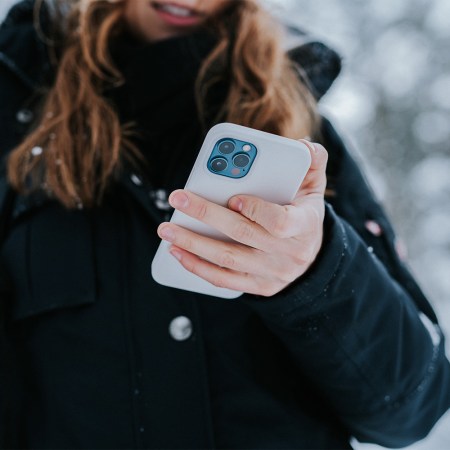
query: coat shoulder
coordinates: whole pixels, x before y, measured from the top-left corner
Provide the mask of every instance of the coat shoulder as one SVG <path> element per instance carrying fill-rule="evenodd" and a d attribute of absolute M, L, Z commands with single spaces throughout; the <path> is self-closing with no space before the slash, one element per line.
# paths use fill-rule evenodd
<path fill-rule="evenodd" d="M 0 66 L 1 74 L 12 76 L 29 89 L 34 90 L 39 89 L 45 82 L 46 77 L 51 68 L 49 53 L 49 49 L 42 31 L 48 27 L 48 10 L 44 7 L 39 10 L 35 8 L 34 1 L 25 0 L 16 4 L 9 12 L 0 27 Z M 2 90 L 4 85 L 2 81 Z"/>

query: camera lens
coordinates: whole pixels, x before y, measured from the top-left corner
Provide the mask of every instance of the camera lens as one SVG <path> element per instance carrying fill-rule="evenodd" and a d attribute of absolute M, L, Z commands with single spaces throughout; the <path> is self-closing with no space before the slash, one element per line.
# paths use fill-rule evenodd
<path fill-rule="evenodd" d="M 246 154 L 237 154 L 233 159 L 233 164 L 237 167 L 242 168 L 248 165 L 250 161 L 250 159 L 248 155 Z"/>
<path fill-rule="evenodd" d="M 219 157 L 212 160 L 210 166 L 211 164 L 211 169 L 216 172 L 221 172 L 227 169 L 228 164 L 226 159 L 224 158 Z"/>
<path fill-rule="evenodd" d="M 235 145 L 233 142 L 229 141 L 224 141 L 220 143 L 218 149 L 220 153 L 224 154 L 228 154 L 232 153 L 235 149 Z"/>

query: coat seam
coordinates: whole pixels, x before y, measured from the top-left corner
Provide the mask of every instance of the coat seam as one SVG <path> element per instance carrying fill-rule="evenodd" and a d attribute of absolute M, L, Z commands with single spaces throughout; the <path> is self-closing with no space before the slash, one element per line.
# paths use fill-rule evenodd
<path fill-rule="evenodd" d="M 217 448 L 215 440 L 215 431 L 213 423 L 213 417 L 210 393 L 210 382 L 206 354 L 201 315 L 199 306 L 196 299 L 194 297 L 193 306 L 194 315 L 198 325 L 197 342 L 200 354 L 200 365 L 204 381 L 203 386 L 203 393 L 206 405 L 204 409 L 209 411 L 209 415 L 205 413 L 205 421 L 209 430 L 208 436 L 211 443 L 212 444 L 211 449 Z"/>
<path fill-rule="evenodd" d="M 121 280 L 122 284 L 121 291 L 121 298 L 122 304 L 125 347 L 126 349 L 128 364 L 129 379 L 128 394 L 132 410 L 132 433 L 136 448 L 143 448 L 141 439 L 137 430 L 139 417 L 136 403 L 136 399 L 132 396 L 133 384 L 136 379 L 134 364 L 134 349 L 132 333 L 130 322 L 130 306 L 127 300 L 127 293 L 128 289 L 127 280 L 128 273 L 126 264 L 125 263 L 127 255 L 126 234 L 124 219 L 122 215 L 120 222 L 120 235 L 121 273 L 122 275 Z"/>

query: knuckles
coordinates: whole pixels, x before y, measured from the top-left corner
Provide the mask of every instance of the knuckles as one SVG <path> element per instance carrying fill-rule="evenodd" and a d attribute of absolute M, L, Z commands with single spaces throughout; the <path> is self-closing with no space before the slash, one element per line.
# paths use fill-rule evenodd
<path fill-rule="evenodd" d="M 179 237 L 176 243 L 178 246 L 188 251 L 192 250 L 193 248 L 193 243 L 192 239 L 186 236 L 181 236 L 183 237 Z"/>
<path fill-rule="evenodd" d="M 290 283 L 296 279 L 300 276 L 303 270 L 303 265 L 296 264 L 294 261 L 288 261 L 283 264 L 279 264 L 276 273 L 274 274 L 278 280 L 279 280 L 283 283 Z"/>
<path fill-rule="evenodd" d="M 246 217 L 251 220 L 254 221 L 259 217 L 261 207 L 261 203 L 256 200 L 251 200 L 247 199 L 244 203 L 243 210 L 242 210 Z"/>
<path fill-rule="evenodd" d="M 247 242 L 253 238 L 254 234 L 254 230 L 253 225 L 243 220 L 242 220 L 237 223 L 231 237 L 236 240 L 240 242 Z"/>
<path fill-rule="evenodd" d="M 315 260 L 317 256 L 320 247 L 317 240 L 311 239 L 307 245 L 302 244 L 294 245 L 289 255 L 290 260 L 295 267 L 300 267 L 304 269 L 310 266 Z"/>
<path fill-rule="evenodd" d="M 217 260 L 220 267 L 225 267 L 231 269 L 233 269 L 236 265 L 236 259 L 234 255 L 231 251 L 226 251 L 222 253 L 221 253 L 218 258 Z"/>
<path fill-rule="evenodd" d="M 206 218 L 209 209 L 207 203 L 204 201 L 200 201 L 198 205 L 196 205 L 195 212 L 195 216 L 198 220 L 202 221 Z"/>
<path fill-rule="evenodd" d="M 304 249 L 301 253 L 297 253 L 291 256 L 293 264 L 297 267 L 302 267 L 309 266 L 312 261 L 313 256 L 312 251 L 312 250 L 308 249 L 306 250 Z"/>
<path fill-rule="evenodd" d="M 292 231 L 295 221 L 293 217 L 292 208 L 290 205 L 286 205 L 280 213 L 274 216 L 272 223 L 268 231 L 276 238 L 282 239 L 286 239 L 292 237 Z"/>
<path fill-rule="evenodd" d="M 216 287 L 221 288 L 225 288 L 228 286 L 228 282 L 227 281 L 224 277 L 218 276 L 211 280 L 211 283 Z"/>

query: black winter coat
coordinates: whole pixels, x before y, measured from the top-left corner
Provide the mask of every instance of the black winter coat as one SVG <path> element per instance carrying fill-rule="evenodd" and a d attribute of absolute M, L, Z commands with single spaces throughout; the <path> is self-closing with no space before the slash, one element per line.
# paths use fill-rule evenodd
<path fill-rule="evenodd" d="M 7 448 L 245 448 L 348 449 L 350 437 L 387 446 L 405 446 L 425 436 L 450 404 L 450 366 L 444 355 L 444 340 L 431 307 L 395 251 L 395 234 L 343 143 L 327 120 L 322 125 L 323 142 L 330 154 L 329 179 L 335 194 L 327 203 L 323 247 L 313 267 L 293 285 L 270 299 L 247 295 L 235 300 L 224 300 L 163 287 L 151 280 L 150 263 L 159 242 L 155 230 L 168 213 L 164 192 L 182 186 L 202 139 L 192 106 L 192 81 L 196 72 L 182 72 L 188 65 L 185 43 L 191 38 L 183 38 L 156 45 L 151 51 L 169 58 L 163 65 L 178 69 L 173 78 L 153 67 L 163 86 L 148 95 L 150 104 L 162 105 L 147 123 L 157 123 L 156 132 L 144 139 L 144 153 L 173 149 L 178 158 L 188 151 L 186 160 L 175 159 L 170 180 L 124 169 L 100 208 L 69 211 L 45 196 L 9 198 L 4 175 L 1 179 L 2 202 L 9 221 L 1 251 L 1 304 L 3 316 L 1 356 L 1 439 Z M 50 68 L 47 51 L 33 29 L 29 1 L 19 5 L 0 29 L 0 151 L 4 157 L 29 131 Z M 309 44 L 291 54 L 302 65 L 317 96 L 330 84 L 336 61 L 335 56 L 321 44 Z M 127 93 L 118 91 L 114 101 L 123 106 Z M 178 92 L 162 102 L 161 93 Z M 140 105 L 128 112 L 138 116 Z"/>

